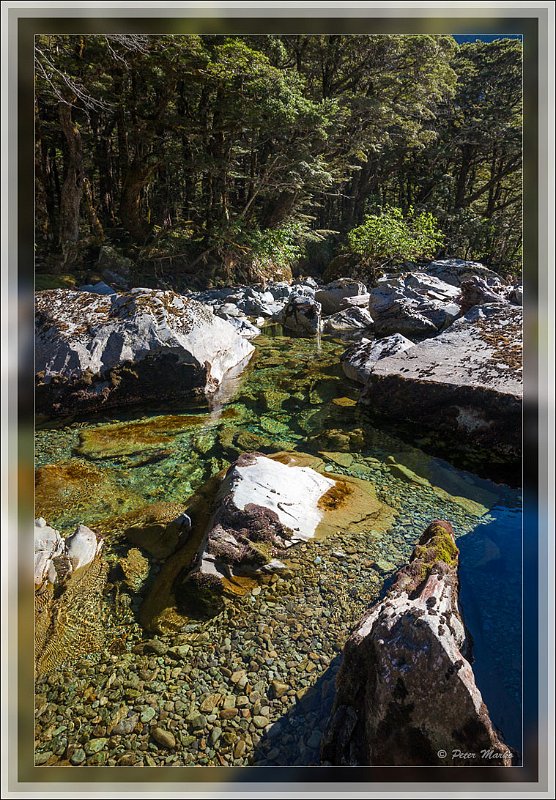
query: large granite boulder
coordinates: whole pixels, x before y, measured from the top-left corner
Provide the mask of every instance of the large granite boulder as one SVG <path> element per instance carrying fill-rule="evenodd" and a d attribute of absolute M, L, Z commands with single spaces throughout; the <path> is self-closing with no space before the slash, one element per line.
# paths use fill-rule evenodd
<path fill-rule="evenodd" d="M 393 510 L 379 500 L 371 484 L 358 478 L 326 472 L 324 460 L 317 456 L 300 453 L 279 453 L 268 456 L 253 452 L 243 454 L 233 463 L 224 477 L 217 476 L 209 481 L 192 500 L 188 512 L 192 522 L 191 532 L 180 548 L 167 558 L 141 608 L 141 623 L 149 630 L 168 631 L 181 629 L 189 617 L 209 616 L 219 612 L 226 602 L 255 588 L 274 571 L 284 569 L 289 549 L 297 543 L 315 537 L 320 539 L 348 527 L 352 532 L 365 531 L 370 525 L 377 533 L 389 529 L 393 520 Z"/>
<path fill-rule="evenodd" d="M 410 563 L 399 571 L 387 595 L 367 611 L 345 645 L 343 662 L 337 677 L 335 701 L 321 747 L 322 762 L 327 765 L 344 766 L 372 765 L 381 766 L 511 766 L 512 753 L 494 729 L 469 662 L 469 643 L 458 605 L 458 551 L 450 522 L 435 520 L 425 531 L 414 550 Z M 476 754 L 474 758 L 456 757 L 458 752 Z"/>
<path fill-rule="evenodd" d="M 441 334 L 376 363 L 362 397 L 363 402 L 369 403 L 375 413 L 400 421 L 407 421 L 423 432 L 428 429 L 444 440 L 487 450 L 501 461 L 512 462 L 520 459 L 522 427 L 522 309 L 518 306 L 503 303 L 474 307 Z"/>
<path fill-rule="evenodd" d="M 368 310 L 357 306 L 352 306 L 337 312 L 324 320 L 323 325 L 323 332 L 333 334 L 340 334 L 363 330 L 371 328 L 373 320 Z"/>
<path fill-rule="evenodd" d="M 35 521 L 34 534 L 35 634 L 35 675 L 42 674 L 76 658 L 101 648 L 104 638 L 104 625 L 101 612 L 103 592 L 109 567 L 102 557 L 102 538 L 84 525 L 79 525 L 72 535 L 64 539 L 42 517 Z"/>
<path fill-rule="evenodd" d="M 461 310 L 457 302 L 460 290 L 425 273 L 409 273 L 400 277 L 383 279 L 370 293 L 369 309 L 374 321 L 376 334 L 381 337 L 399 333 L 409 338 L 433 336 L 448 326 L 456 317 Z"/>
<path fill-rule="evenodd" d="M 301 337 L 316 336 L 321 330 L 322 325 L 321 318 L 321 304 L 311 297 L 303 295 L 292 295 L 290 299 L 280 314 L 277 318 L 282 324 L 287 331 Z"/>
<path fill-rule="evenodd" d="M 366 385 L 377 362 L 382 359 L 390 357 L 413 346 L 413 342 L 400 334 L 395 334 L 376 340 L 363 340 L 352 345 L 342 354 L 340 359 L 343 371 L 350 379 Z"/>
<path fill-rule="evenodd" d="M 345 299 L 367 294 L 367 290 L 364 284 L 350 278 L 341 278 L 318 289 L 315 293 L 315 299 L 322 305 L 322 313 L 326 316 L 334 314 L 345 307 Z"/>
<path fill-rule="evenodd" d="M 425 267 L 426 273 L 454 286 L 460 286 L 463 281 L 475 276 L 482 278 L 490 285 L 495 285 L 503 282 L 502 278 L 495 272 L 478 262 L 462 260 L 462 259 L 453 258 L 433 261 Z"/>
<path fill-rule="evenodd" d="M 37 410 L 49 413 L 64 413 L 172 399 L 186 399 L 216 390 L 229 370 L 247 361 L 255 348 L 227 322 L 215 316 L 210 308 L 170 291 L 134 289 L 127 293 L 105 296 L 59 289 L 40 292 L 36 295 L 35 339 L 36 394 Z"/>

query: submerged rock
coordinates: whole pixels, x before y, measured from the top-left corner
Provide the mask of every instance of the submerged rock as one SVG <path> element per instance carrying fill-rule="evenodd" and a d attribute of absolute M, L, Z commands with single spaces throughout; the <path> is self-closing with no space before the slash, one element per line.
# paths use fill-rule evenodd
<path fill-rule="evenodd" d="M 349 298 L 354 298 L 358 296 L 364 296 L 368 293 L 364 284 L 351 278 L 341 278 L 318 289 L 315 294 L 315 300 L 321 304 L 322 308 L 322 313 L 326 316 L 334 314 L 343 309 L 346 305 L 345 301 Z"/>
<path fill-rule="evenodd" d="M 253 352 L 253 345 L 237 334 L 231 325 L 213 314 L 211 309 L 170 291 L 134 289 L 127 293 L 105 296 L 59 289 L 40 292 L 36 294 L 35 350 L 37 410 L 49 413 L 64 413 L 171 399 L 184 399 L 217 389 L 226 373 L 248 359 Z"/>
<path fill-rule="evenodd" d="M 363 384 L 367 384 L 376 363 L 381 359 L 390 357 L 413 346 L 413 342 L 400 334 L 395 334 L 378 340 L 358 342 L 347 349 L 341 356 L 341 364 L 344 372 L 348 378 Z"/>
<path fill-rule="evenodd" d="M 328 765 L 425 766 L 454 765 L 511 766 L 512 753 L 495 731 L 477 685 L 468 657 L 469 645 L 458 605 L 458 551 L 450 523 L 436 520 L 425 531 L 414 550 L 410 563 L 398 571 L 394 584 L 384 599 L 370 608 L 346 643 L 343 662 L 336 683 L 336 698 L 321 747 L 322 762 Z M 475 759 L 451 759 L 455 750 L 478 754 Z M 481 759 L 481 751 L 489 752 L 490 757 Z"/>
<path fill-rule="evenodd" d="M 279 316 L 279 319 L 287 330 L 299 336 L 316 336 L 321 330 L 321 304 L 309 296 L 294 295 L 290 299 Z"/>
<path fill-rule="evenodd" d="M 150 567 L 148 559 L 144 557 L 139 549 L 135 548 L 130 548 L 125 558 L 120 559 L 120 566 L 124 575 L 124 582 L 132 592 L 139 592 L 143 586 L 149 575 Z"/>
<path fill-rule="evenodd" d="M 485 448 L 504 461 L 518 460 L 521 454 L 522 374 L 522 311 L 520 307 L 505 303 L 474 307 L 442 334 L 376 363 L 362 399 L 381 415 L 418 425 L 421 430 L 429 429 L 449 440 L 475 448 Z"/>
<path fill-rule="evenodd" d="M 374 321 L 376 335 L 386 336 L 396 333 L 409 337 L 422 337 L 435 335 L 450 324 L 461 311 L 456 300 L 460 291 L 447 283 L 423 273 L 410 273 L 401 277 L 383 279 L 370 293 L 369 309 Z"/>

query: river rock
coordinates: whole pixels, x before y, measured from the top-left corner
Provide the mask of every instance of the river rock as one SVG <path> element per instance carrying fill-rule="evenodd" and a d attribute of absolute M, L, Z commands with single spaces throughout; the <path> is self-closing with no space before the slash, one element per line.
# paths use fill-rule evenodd
<path fill-rule="evenodd" d="M 247 339 L 252 339 L 261 334 L 260 328 L 255 325 L 245 316 L 241 313 L 237 307 L 232 304 L 227 303 L 222 306 L 215 308 L 215 314 L 229 323 L 239 335 Z"/>
<path fill-rule="evenodd" d="M 112 247 L 104 245 L 100 249 L 97 265 L 97 269 L 101 270 L 103 278 L 107 281 L 120 289 L 128 289 L 131 275 L 134 267 L 133 261 L 119 253 Z"/>
<path fill-rule="evenodd" d="M 72 535 L 63 540 L 58 531 L 47 525 L 43 518 L 39 518 L 35 520 L 34 533 L 34 572 L 35 588 L 40 589 L 47 580 L 51 585 L 60 580 L 65 579 L 73 572 L 91 563 L 100 552 L 102 548 L 102 538 L 85 525 L 79 525 Z"/>
<path fill-rule="evenodd" d="M 47 525 L 43 518 L 37 518 L 34 524 L 34 579 L 35 589 L 39 589 L 47 580 L 53 584 L 56 579 L 56 574 L 55 559 L 62 555 L 65 549 L 64 542 L 58 531 Z"/>
<path fill-rule="evenodd" d="M 377 362 L 362 397 L 363 402 L 369 403 L 375 412 L 394 419 L 404 420 L 418 426 L 423 432 L 426 428 L 459 444 L 463 442 L 474 448 L 486 448 L 502 460 L 511 462 L 520 458 L 522 419 L 522 308 L 504 303 L 474 307 L 442 334 Z"/>
<path fill-rule="evenodd" d="M 462 281 L 460 288 L 461 293 L 458 299 L 461 308 L 461 312 L 464 314 L 471 308 L 476 305 L 507 302 L 505 296 L 497 291 L 501 286 L 490 287 L 484 278 L 475 275 Z"/>
<path fill-rule="evenodd" d="M 244 595 L 255 588 L 264 575 L 284 568 L 287 550 L 297 542 L 334 535 L 340 530 L 366 531 L 370 525 L 376 532 L 387 530 L 392 523 L 394 510 L 380 501 L 371 483 L 351 476 L 326 473 L 323 459 L 310 454 L 282 452 L 269 457 L 256 453 L 244 453 L 230 468 L 223 479 L 216 477 L 207 483 L 193 500 L 191 514 L 194 524 L 190 539 L 168 558 L 156 578 L 141 608 L 141 623 L 148 630 L 167 632 L 183 628 L 186 617 L 210 616 L 222 610 L 224 596 Z"/>
<path fill-rule="evenodd" d="M 65 541 L 65 549 L 73 571 L 90 564 L 100 551 L 102 547 L 103 541 L 97 534 L 85 525 L 80 524 L 75 531 Z"/>
<path fill-rule="evenodd" d="M 320 498 L 335 485 L 334 481 L 308 468 L 287 465 L 255 453 L 243 454 L 230 468 L 219 489 L 215 503 L 216 510 L 200 548 L 196 564 L 179 591 L 182 600 L 208 611 L 219 606 L 218 598 L 225 590 L 232 594 L 239 594 L 250 585 L 244 579 L 251 578 L 270 562 L 277 553 L 297 542 L 313 537 L 323 513 L 319 506 Z"/>
<path fill-rule="evenodd" d="M 117 294 L 116 290 L 104 282 L 102 281 L 93 285 L 89 284 L 84 285 L 79 287 L 79 291 L 83 291 L 95 294 L 106 295 L 110 295 Z"/>
<path fill-rule="evenodd" d="M 383 279 L 370 293 L 369 309 L 374 321 L 375 331 L 378 336 L 387 336 L 398 332 L 407 337 L 422 337 L 435 335 L 450 324 L 456 317 L 460 311 L 457 299 L 459 292 L 456 288 L 424 273 L 409 273 L 400 277 Z"/>
<path fill-rule="evenodd" d="M 516 284 L 510 288 L 507 297 L 510 303 L 521 306 L 523 305 L 523 286 L 520 284 Z"/>
<path fill-rule="evenodd" d="M 370 375 L 375 365 L 380 359 L 392 356 L 413 346 L 413 342 L 400 334 L 394 334 L 381 339 L 370 341 L 366 340 L 357 343 L 348 348 L 341 356 L 341 363 L 343 370 L 347 377 L 364 385 L 368 383 Z"/>
<path fill-rule="evenodd" d="M 457 287 L 465 280 L 472 277 L 477 276 L 485 280 L 490 286 L 495 285 L 503 282 L 501 277 L 495 272 L 478 262 L 453 258 L 433 261 L 426 266 L 425 270 L 427 274 L 437 277 L 442 281 Z"/>
<path fill-rule="evenodd" d="M 323 331 L 330 334 L 339 333 L 347 333 L 359 330 L 364 330 L 371 327 L 373 323 L 372 317 L 367 309 L 354 306 L 337 312 L 323 321 Z"/>
<path fill-rule="evenodd" d="M 322 308 L 322 313 L 326 316 L 332 315 L 346 307 L 344 301 L 348 298 L 359 296 L 363 296 L 368 293 L 364 284 L 351 278 L 341 278 L 322 287 L 315 292 L 315 300 L 321 304 Z"/>
<path fill-rule="evenodd" d="M 481 754 L 482 750 L 492 752 L 492 757 L 479 763 L 489 766 L 511 766 L 513 755 L 494 729 L 469 662 L 469 643 L 458 605 L 458 551 L 450 522 L 435 520 L 422 535 L 409 563 L 398 572 L 394 583 L 385 598 L 374 605 L 364 615 L 345 645 L 343 662 L 337 678 L 335 701 L 321 748 L 322 762 L 327 765 L 344 766 L 370 765 L 383 766 L 408 766 L 477 765 L 477 759 L 451 761 L 452 750 Z"/>
<path fill-rule="evenodd" d="M 311 297 L 297 295 L 293 295 L 290 299 L 279 316 L 279 319 L 282 323 L 285 329 L 294 334 L 305 337 L 310 336 L 315 336 L 321 331 L 321 304 Z"/>
<path fill-rule="evenodd" d="M 213 314 L 211 309 L 171 291 L 134 289 L 126 293 L 107 296 L 57 289 L 36 293 L 35 345 L 36 399 L 38 409 L 52 413 L 73 412 L 174 398 L 183 399 L 216 390 L 227 372 L 247 360 L 253 352 L 253 345 L 237 334 L 231 325 Z"/>
<path fill-rule="evenodd" d="M 47 672 L 86 653 L 93 653 L 103 645 L 105 631 L 101 611 L 108 566 L 102 556 L 102 538 L 84 525 L 79 525 L 75 532 L 64 540 L 58 532 L 46 525 L 45 521 L 39 518 L 35 523 L 35 613 L 34 636 L 35 674 L 39 675 Z"/>

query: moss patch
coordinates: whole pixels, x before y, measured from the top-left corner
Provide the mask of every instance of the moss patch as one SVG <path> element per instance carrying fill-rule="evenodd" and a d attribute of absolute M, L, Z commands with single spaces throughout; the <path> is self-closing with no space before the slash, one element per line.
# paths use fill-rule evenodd
<path fill-rule="evenodd" d="M 92 524 L 96 519 L 119 513 L 141 501 L 136 493 L 116 483 L 114 473 L 77 460 L 55 464 L 49 464 L 37 469 L 35 477 L 35 515 L 44 517 L 50 524 L 66 527 L 81 521 Z"/>
<path fill-rule="evenodd" d="M 166 445 L 179 434 L 206 423 L 206 419 L 202 416 L 186 415 L 182 416 L 176 415 L 168 416 L 164 415 L 136 422 L 125 422 L 85 429 L 80 432 L 80 443 L 77 449 L 78 453 L 92 459 L 114 458 L 142 453 L 146 450 L 158 449 Z"/>

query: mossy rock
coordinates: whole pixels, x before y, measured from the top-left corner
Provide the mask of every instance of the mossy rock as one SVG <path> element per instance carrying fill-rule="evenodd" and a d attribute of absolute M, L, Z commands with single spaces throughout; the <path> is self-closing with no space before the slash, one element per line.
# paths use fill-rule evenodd
<path fill-rule="evenodd" d="M 91 464 L 75 459 L 71 461 L 45 465 L 37 469 L 35 476 L 35 516 L 43 516 L 49 523 L 63 528 L 73 526 L 84 519 L 90 525 L 99 519 L 124 512 L 144 502 L 137 493 L 116 483 L 116 475 L 109 470 L 101 470 Z"/>
<path fill-rule="evenodd" d="M 91 459 L 111 459 L 144 453 L 147 450 L 159 449 L 170 443 L 178 435 L 202 425 L 205 421 L 204 416 L 186 415 L 162 415 L 138 421 L 117 423 L 84 429 L 79 434 L 80 442 L 76 452 Z"/>
<path fill-rule="evenodd" d="M 267 411 L 280 411 L 283 407 L 290 399 L 291 397 L 289 393 L 278 391 L 274 389 L 264 389 L 259 393 L 258 398 L 259 403 L 262 408 Z"/>
<path fill-rule="evenodd" d="M 342 387 L 340 379 L 330 378 L 332 379 L 322 379 L 315 382 L 312 386 L 309 393 L 309 402 L 313 405 L 317 405 L 330 402 L 337 396 Z"/>
<path fill-rule="evenodd" d="M 222 472 L 208 480 L 188 502 L 187 511 L 192 521 L 192 529 L 183 544 L 165 562 L 161 570 L 155 579 L 140 608 L 140 622 L 148 630 L 163 632 L 179 631 L 188 621 L 190 615 L 185 610 L 184 597 L 176 598 L 176 586 L 181 586 L 181 577 L 187 574 L 192 566 L 205 534 L 212 514 L 214 500 L 223 476 Z"/>
<path fill-rule="evenodd" d="M 181 533 L 179 525 L 173 523 L 177 517 L 184 512 L 186 507 L 182 504 L 161 502 L 147 505 L 122 515 L 106 519 L 97 524 L 96 529 L 104 535 L 125 537 L 129 542 L 155 558 L 162 559 L 167 557 L 174 552 L 179 543 Z"/>

